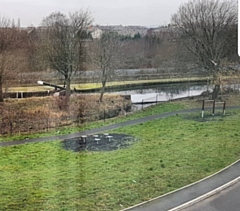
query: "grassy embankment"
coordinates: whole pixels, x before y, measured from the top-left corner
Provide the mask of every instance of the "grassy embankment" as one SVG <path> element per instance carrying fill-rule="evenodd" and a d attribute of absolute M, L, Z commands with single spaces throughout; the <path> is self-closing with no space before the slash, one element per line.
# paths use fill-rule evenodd
<path fill-rule="evenodd" d="M 107 87 L 113 86 L 111 87 L 118 86 L 134 85 L 147 84 L 165 83 L 180 82 L 187 82 L 202 81 L 206 81 L 210 78 L 204 77 L 194 77 L 190 78 L 175 78 L 163 79 L 147 80 L 127 81 L 113 82 L 109 82 L 107 83 Z M 48 86 L 25 86 L 23 87 L 10 87 L 8 88 L 8 92 L 27 92 L 42 91 L 46 91 L 50 89 Z M 72 89 L 76 88 L 77 89 L 83 90 L 88 89 L 100 88 L 102 86 L 101 83 L 84 83 L 82 84 L 72 84 L 71 87 Z"/>
<path fill-rule="evenodd" d="M 108 152 L 86 152 L 76 153 L 62 149 L 60 141 L 47 142 L 0 148 L 0 167 L 1 175 L 0 184 L 1 188 L 0 193 L 1 200 L 0 205 L 0 210 L 83 210 L 87 211 L 94 210 L 118 210 L 184 186 L 215 172 L 238 159 L 240 155 L 239 145 L 240 141 L 239 125 L 240 121 L 240 111 L 228 111 L 224 118 L 219 114 L 214 117 L 208 116 L 202 121 L 198 112 L 193 114 L 172 116 L 164 119 L 151 121 L 139 125 L 121 128 L 110 133 L 123 133 L 135 136 L 139 140 L 129 148 Z M 158 113 L 162 111 L 179 109 L 185 107 L 180 104 L 169 103 L 148 109 L 142 114 L 134 114 L 140 116 Z"/>
<path fill-rule="evenodd" d="M 147 109 L 130 114 L 126 116 L 122 116 L 114 118 L 106 119 L 105 121 L 101 120 L 93 122 L 87 122 L 81 125 L 77 126 L 78 125 L 74 125 L 63 127 L 58 127 L 54 129 L 49 129 L 48 132 L 44 131 L 40 133 L 33 133 L 17 135 L 18 134 L 11 136 L 0 136 L 0 142 L 12 141 L 17 140 L 23 140 L 27 138 L 31 138 L 46 137 L 56 135 L 60 135 L 73 133 L 100 127 L 116 123 L 123 122 L 129 120 L 135 119 L 152 115 L 182 109 L 189 107 L 188 105 L 181 104 L 173 102 L 171 103 L 163 103 L 159 106 L 154 106 Z"/>
<path fill-rule="evenodd" d="M 203 81 L 201 82 L 206 82 L 211 80 L 211 77 L 187 77 L 183 78 L 172 78 L 143 80 L 137 80 L 121 81 L 109 82 L 107 83 L 107 87 L 115 87 L 131 85 L 132 86 L 136 85 L 153 84 L 164 84 L 169 83 L 194 82 L 198 82 Z M 8 92 L 29 92 L 46 91 L 52 89 L 48 86 L 39 86 L 36 82 L 36 86 L 30 86 L 14 87 L 10 87 L 8 88 Z M 80 84 L 73 84 L 71 85 L 71 89 L 75 88 L 81 90 L 83 90 L 101 88 L 101 83 L 84 83 Z M 224 81 L 239 80 L 239 76 L 237 75 L 235 76 L 222 76 L 221 80 Z"/>
<path fill-rule="evenodd" d="M 167 112 L 189 108 L 199 108 L 199 112 L 201 109 L 202 100 L 205 97 L 200 97 L 195 99 L 190 100 L 186 99 L 178 100 L 171 102 L 166 103 L 162 103 L 157 106 L 153 106 L 148 108 L 141 111 L 130 114 L 128 112 L 127 116 L 121 116 L 114 118 L 103 120 L 92 122 L 87 122 L 80 126 L 74 125 L 69 126 L 65 127 L 59 127 L 38 133 L 31 133 L 18 135 L 8 136 L 0 136 L 0 142 L 10 141 L 17 140 L 23 140 L 27 138 L 31 138 L 46 137 L 55 135 L 59 135 L 73 133 L 100 127 L 116 123 L 123 122 L 129 120 L 148 116 L 162 113 Z M 227 102 L 227 110 L 229 106 L 233 106 L 240 105 L 240 95 L 227 95 L 222 98 Z M 206 106 L 211 106 L 210 104 L 206 104 Z"/>

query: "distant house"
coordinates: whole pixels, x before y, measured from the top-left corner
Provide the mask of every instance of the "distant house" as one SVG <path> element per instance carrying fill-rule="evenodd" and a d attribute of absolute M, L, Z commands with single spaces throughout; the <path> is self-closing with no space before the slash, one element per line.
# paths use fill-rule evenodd
<path fill-rule="evenodd" d="M 145 36 L 147 33 L 148 28 L 141 26 L 129 26 L 115 25 L 111 25 L 109 26 L 98 26 L 102 29 L 100 30 L 107 31 L 113 31 L 118 33 L 119 35 L 133 37 L 138 34 L 141 36 Z"/>
<path fill-rule="evenodd" d="M 148 36 L 155 35 L 159 35 L 164 33 L 168 33 L 170 31 L 168 27 L 164 26 L 160 26 L 162 27 L 152 28 L 148 29 L 147 34 Z"/>
<path fill-rule="evenodd" d="M 90 33 L 93 39 L 100 39 L 102 34 L 103 34 L 103 31 L 99 28 L 96 26 L 91 26 L 88 30 Z"/>

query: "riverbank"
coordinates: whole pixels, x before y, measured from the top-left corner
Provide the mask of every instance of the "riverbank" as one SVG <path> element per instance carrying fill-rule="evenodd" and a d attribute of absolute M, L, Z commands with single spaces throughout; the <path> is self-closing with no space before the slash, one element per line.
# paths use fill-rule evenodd
<path fill-rule="evenodd" d="M 108 82 L 106 87 L 110 90 L 115 90 L 113 89 L 120 90 L 118 89 L 122 90 L 125 89 L 146 86 L 144 87 L 158 84 L 160 85 L 163 84 L 188 83 L 198 83 L 196 82 L 210 84 L 212 77 L 208 77 L 204 76 L 205 77 L 183 77 L 175 78 L 177 77 L 169 78 L 163 78 L 147 80 L 132 80 L 118 81 Z M 24 92 L 22 93 L 29 92 L 42 92 L 53 91 L 54 89 L 53 87 L 45 86 L 41 86 L 37 85 L 37 81 L 36 80 L 36 85 L 32 85 L 18 86 L 8 87 L 8 88 L 4 90 L 4 92 L 9 93 L 15 93 L 20 92 L 18 93 Z M 99 91 L 101 87 L 101 83 L 90 82 L 87 82 L 79 84 L 74 83 L 71 85 L 71 89 L 74 90 L 74 88 L 79 91 L 86 92 L 95 92 Z M 222 81 L 232 83 L 237 82 L 235 81 L 239 82 L 239 76 L 223 76 L 221 79 Z M 59 86 L 63 86 L 62 84 L 58 84 Z"/>
<path fill-rule="evenodd" d="M 135 89 L 140 88 L 144 88 L 156 85 L 176 84 L 177 83 L 181 84 L 182 83 L 202 83 L 206 82 L 206 84 L 210 82 L 210 79 L 206 77 L 194 77 L 190 78 L 177 78 L 148 80 L 129 81 L 121 82 L 111 82 L 107 83 L 106 89 L 104 90 L 114 92 L 114 91 L 118 91 L 129 90 L 135 88 Z M 83 84 L 78 86 L 78 91 L 87 93 L 94 92 L 99 92 L 101 89 L 101 84 L 99 83 L 95 84 L 93 83 L 89 83 L 87 84 Z"/>
<path fill-rule="evenodd" d="M 184 83 L 191 82 L 205 82 L 210 81 L 210 77 L 191 77 L 187 78 L 174 78 L 164 79 L 144 80 L 130 81 L 108 82 L 106 87 L 110 90 L 119 89 L 130 88 L 142 86 L 146 86 L 160 84 Z M 36 86 L 13 87 L 11 87 L 7 88 L 7 92 L 11 93 L 12 91 L 13 93 L 20 92 L 45 92 L 49 90 L 55 90 L 51 87 L 47 86 L 41 86 L 37 85 L 37 80 L 36 82 Z M 75 89 L 81 92 L 95 92 L 99 91 L 101 87 L 101 83 L 84 83 L 80 84 L 73 84 L 71 85 L 71 89 Z"/>

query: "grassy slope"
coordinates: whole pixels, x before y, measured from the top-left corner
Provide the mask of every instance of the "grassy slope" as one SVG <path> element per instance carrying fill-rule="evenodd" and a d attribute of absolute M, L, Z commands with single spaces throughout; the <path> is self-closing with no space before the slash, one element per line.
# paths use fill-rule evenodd
<path fill-rule="evenodd" d="M 54 135 L 67 134 L 76 132 L 90 129 L 99 127 L 116 123 L 147 116 L 177 110 L 189 108 L 199 108 L 199 112 L 201 109 L 203 96 L 194 100 L 184 99 L 171 102 L 162 103 L 157 106 L 153 106 L 143 110 L 144 111 L 139 111 L 132 114 L 128 113 L 126 117 L 124 116 L 118 117 L 116 118 L 106 119 L 106 121 L 100 120 L 102 121 L 90 122 L 83 124 L 85 125 L 76 126 L 72 125 L 67 127 L 56 128 L 51 130 L 48 132 L 44 131 L 43 133 L 38 133 L 22 135 L 18 135 L 7 137 L 0 136 L 0 142 L 16 140 L 23 140 L 27 138 L 46 137 Z M 226 109 L 228 113 L 228 106 L 233 106 L 240 105 L 240 95 L 224 95 L 222 100 L 224 100 L 228 103 Z M 36 106 L 38 102 L 33 101 L 32 98 L 28 98 L 31 99 L 31 103 L 28 101 L 27 105 L 33 107 L 30 109 L 35 109 L 34 106 Z M 24 101 L 17 101 L 15 102 L 24 103 Z M 210 103 L 205 105 L 211 107 Z"/>
<path fill-rule="evenodd" d="M 7 137 L 0 136 L 0 142 L 10 141 L 17 140 L 23 140 L 27 138 L 48 137 L 48 136 L 66 134 L 88 130 L 90 129 L 108 125 L 133 119 L 144 117 L 151 115 L 168 112 L 176 110 L 183 109 L 189 107 L 188 105 L 186 106 L 182 103 L 183 104 L 176 103 L 172 102 L 174 103 L 163 103 L 156 106 L 151 107 L 142 111 L 139 111 L 132 114 L 128 114 L 125 118 L 125 116 L 115 118 L 107 119 L 105 120 L 107 121 L 100 120 L 100 121 L 85 123 L 84 125 L 76 126 L 72 125 L 67 127 L 63 127 L 54 129 L 48 132 L 30 134 L 22 135 L 7 136 Z"/>
<path fill-rule="evenodd" d="M 193 77 L 189 78 L 178 78 L 160 79 L 144 80 L 130 81 L 110 82 L 107 83 L 107 86 L 116 86 L 132 84 L 136 84 L 153 83 L 163 83 L 180 82 L 199 81 L 199 80 L 204 81 L 205 81 L 209 78 L 205 77 Z M 55 89 L 48 86 L 28 86 L 26 87 L 11 87 L 7 90 L 10 92 L 26 92 L 43 91 L 51 90 Z M 101 83 L 85 83 L 81 84 L 72 84 L 71 87 L 72 89 L 76 88 L 77 89 L 88 89 L 99 88 L 102 86 Z"/>
<path fill-rule="evenodd" d="M 140 125 L 123 128 L 113 132 L 135 135 L 140 141 L 129 148 L 110 152 L 93 153 L 89 152 L 77 153 L 63 150 L 59 141 L 0 148 L 1 157 L 0 162 L 0 199 L 0 210 L 86 210 L 117 210 L 129 206 L 170 191 L 188 184 L 215 172 L 239 158 L 240 153 L 239 144 L 239 135 L 240 111 L 231 111 L 224 119 L 220 116 L 205 118 L 205 122 L 201 121 L 199 114 L 195 114 L 180 116 L 175 116 L 149 122 Z"/>

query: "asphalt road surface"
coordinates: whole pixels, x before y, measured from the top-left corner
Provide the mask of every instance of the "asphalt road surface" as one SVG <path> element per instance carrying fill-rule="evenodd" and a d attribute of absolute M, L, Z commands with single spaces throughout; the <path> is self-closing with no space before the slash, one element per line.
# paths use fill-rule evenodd
<path fill-rule="evenodd" d="M 239 182 L 234 185 L 220 192 L 205 200 L 187 208 L 182 210 L 183 211 L 240 211 L 240 182 Z"/>

